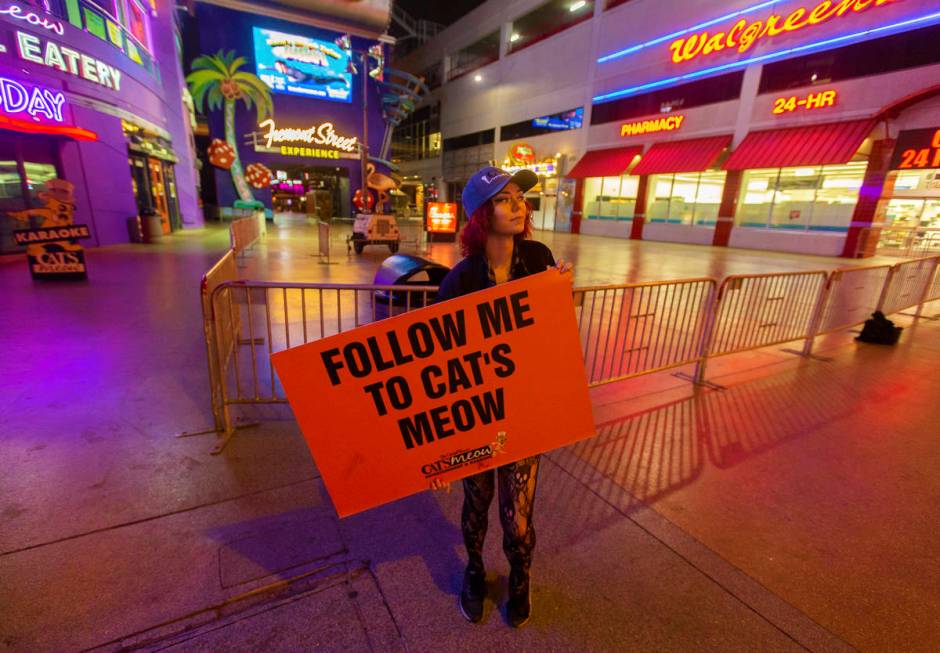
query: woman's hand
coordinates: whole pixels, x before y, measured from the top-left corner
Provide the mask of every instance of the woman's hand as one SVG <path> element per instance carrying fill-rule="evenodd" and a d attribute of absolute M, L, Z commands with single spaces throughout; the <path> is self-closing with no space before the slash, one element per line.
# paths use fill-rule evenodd
<path fill-rule="evenodd" d="M 430 489 L 437 491 L 445 490 L 449 494 L 452 488 L 450 482 L 445 482 L 438 477 L 434 477 L 430 482 Z"/>
<path fill-rule="evenodd" d="M 559 259 L 553 269 L 557 269 L 563 277 L 567 279 L 569 283 L 573 283 L 573 265 L 569 262 L 567 262 L 563 259 Z"/>

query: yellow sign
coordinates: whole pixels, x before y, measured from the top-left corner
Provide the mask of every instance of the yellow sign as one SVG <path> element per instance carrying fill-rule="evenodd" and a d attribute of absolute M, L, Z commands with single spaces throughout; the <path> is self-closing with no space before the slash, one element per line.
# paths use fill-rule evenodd
<path fill-rule="evenodd" d="M 631 136 L 649 133 L 665 131 L 673 131 L 679 129 L 684 122 L 685 116 L 680 114 L 668 117 L 621 124 L 620 136 Z"/>
<path fill-rule="evenodd" d="M 302 129 L 294 128 L 278 128 L 273 119 L 267 119 L 259 124 L 259 127 L 266 130 L 262 135 L 266 142 L 265 146 L 270 148 L 275 143 L 304 143 L 323 146 L 347 152 L 356 152 L 359 138 L 342 136 L 336 132 L 333 123 L 327 122 Z"/>
<path fill-rule="evenodd" d="M 794 111 L 798 109 L 813 110 L 830 107 L 834 106 L 837 95 L 836 90 L 827 90 L 814 93 L 810 93 L 806 97 L 800 98 L 796 96 L 784 97 L 775 99 L 772 113 L 778 115 Z"/>

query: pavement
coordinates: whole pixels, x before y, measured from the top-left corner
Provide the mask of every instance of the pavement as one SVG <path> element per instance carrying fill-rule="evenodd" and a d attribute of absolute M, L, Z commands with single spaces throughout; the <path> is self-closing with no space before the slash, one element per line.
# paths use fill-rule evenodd
<path fill-rule="evenodd" d="M 757 651 L 936 651 L 940 636 L 940 559 L 934 539 L 940 494 L 940 373 L 940 321 L 891 316 L 906 329 L 896 348 L 857 344 L 850 331 L 820 338 L 814 351 L 827 360 L 801 359 L 775 348 L 718 358 L 709 367 L 709 380 L 725 389 L 696 388 L 667 371 L 591 390 L 598 437 L 545 455 L 539 482 L 532 621 L 520 631 L 507 626 L 503 612 L 507 568 L 495 519 L 486 546 L 489 599 L 483 624 L 466 624 L 456 607 L 465 558 L 459 529 L 460 491 L 419 494 L 342 520 L 337 518 L 297 426 L 286 411 L 270 411 L 255 428 L 240 430 L 220 456 L 210 456 L 213 435 L 177 436 L 206 429 L 211 419 L 198 293 L 199 278 L 227 247 L 227 232 L 215 227 L 168 236 L 160 244 L 114 246 L 87 251 L 90 280 L 76 283 L 31 282 L 23 260 L 0 260 L 5 350 L 0 375 L 0 651 Z M 832 269 L 852 262 L 839 259 L 537 232 L 559 257 L 574 261 L 576 285 L 790 270 Z M 343 226 L 333 236 L 332 265 L 320 264 L 314 232 L 301 220 L 281 220 L 245 258 L 245 278 L 368 283 L 388 251 L 370 246 L 362 256 L 346 256 Z M 430 257 L 449 265 L 458 258 L 454 245 L 441 243 L 431 245 Z"/>

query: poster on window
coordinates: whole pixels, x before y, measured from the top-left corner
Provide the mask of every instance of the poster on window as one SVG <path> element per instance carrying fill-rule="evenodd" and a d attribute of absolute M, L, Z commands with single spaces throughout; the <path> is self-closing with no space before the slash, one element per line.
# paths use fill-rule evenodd
<path fill-rule="evenodd" d="M 274 92 L 348 103 L 352 102 L 352 75 L 350 71 L 350 53 L 332 42 L 253 27 L 254 50 L 258 77 Z"/>
<path fill-rule="evenodd" d="M 45 182 L 45 189 L 37 194 L 43 206 L 17 211 L 8 211 L 6 215 L 24 227 L 13 231 L 17 245 L 25 246 L 31 275 L 36 279 L 87 279 L 87 270 L 83 249 L 77 241 L 92 237 L 87 225 L 73 223 L 75 207 L 73 183 L 60 179 L 50 179 Z"/>

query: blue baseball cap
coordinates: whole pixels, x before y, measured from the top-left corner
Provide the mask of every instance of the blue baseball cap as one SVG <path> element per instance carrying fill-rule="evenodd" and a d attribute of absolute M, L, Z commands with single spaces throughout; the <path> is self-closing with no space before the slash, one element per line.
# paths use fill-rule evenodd
<path fill-rule="evenodd" d="M 511 182 L 517 184 L 522 192 L 526 192 L 538 183 L 538 177 L 533 171 L 526 169 L 520 170 L 514 174 L 493 166 L 488 166 L 483 168 L 470 177 L 462 193 L 462 201 L 465 213 L 468 217 L 492 198 Z"/>

